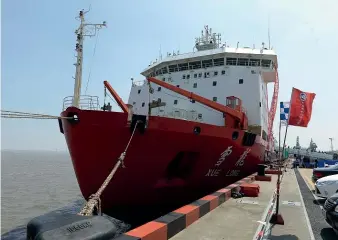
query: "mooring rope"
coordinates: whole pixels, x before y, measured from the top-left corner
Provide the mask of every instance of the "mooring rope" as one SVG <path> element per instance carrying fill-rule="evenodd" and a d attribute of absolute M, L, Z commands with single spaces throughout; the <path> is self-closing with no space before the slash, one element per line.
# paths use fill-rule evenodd
<path fill-rule="evenodd" d="M 35 113 L 23 112 L 15 111 L 1 110 L 1 118 L 17 118 L 36 119 L 73 119 L 73 117 L 64 117 L 51 115 Z"/>
<path fill-rule="evenodd" d="M 79 215 L 86 216 L 92 216 L 96 208 L 97 211 L 98 209 L 98 214 L 102 214 L 101 211 L 101 202 L 100 197 L 102 193 L 108 185 L 112 179 L 116 172 L 121 165 L 124 169 L 124 159 L 126 155 L 129 146 L 132 140 L 139 121 L 137 121 L 134 128 L 131 136 L 126 146 L 125 150 L 121 154 L 118 160 L 113 169 L 96 193 L 91 195 L 85 206 L 83 208 L 79 214 Z"/>

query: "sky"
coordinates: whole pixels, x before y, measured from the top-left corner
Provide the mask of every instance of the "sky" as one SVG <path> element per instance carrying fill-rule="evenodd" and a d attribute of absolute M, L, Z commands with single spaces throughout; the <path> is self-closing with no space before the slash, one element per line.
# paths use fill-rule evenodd
<path fill-rule="evenodd" d="M 99 96 L 103 103 L 103 81 L 108 80 L 124 101 L 128 100 L 131 83 L 130 78 L 144 80 L 140 73 L 149 63 L 158 58 L 160 46 L 164 55 L 174 50 L 183 53 L 192 51 L 195 37 L 199 36 L 204 24 L 212 27 L 214 32 L 220 32 L 226 44 L 234 47 L 239 40 L 240 46 L 260 46 L 262 42 L 268 43 L 268 28 L 269 24 L 271 45 L 278 55 L 280 88 L 278 101 L 289 101 L 292 87 L 316 93 L 311 122 L 307 128 L 289 127 L 286 144 L 294 146 L 299 135 L 301 145 L 308 146 L 311 138 L 317 143 L 319 150 L 329 150 L 330 144 L 329 137 L 333 137 L 335 149 L 338 149 L 338 92 L 338 75 L 335 71 L 338 65 L 338 0 L 293 0 L 273 1 L 263 0 L 251 1 L 247 0 L 239 1 L 207 1 L 173 0 L 169 1 L 147 0 L 140 1 L 78 0 L 48 0 L 2 0 L 1 11 L 1 109 L 55 115 L 59 115 L 62 110 L 63 98 L 73 94 L 75 66 L 75 31 L 79 23 L 75 18 L 79 10 L 92 8 L 86 17 L 88 22 L 95 23 L 107 22 L 108 28 L 100 30 L 98 38 L 87 38 L 84 47 L 83 94 L 91 70 L 87 94 Z M 67 150 L 64 137 L 59 131 L 57 120 L 1 119 L 1 149 L 44 150 Z M 277 109 L 274 132 L 278 134 L 279 109 Z M 269 85 L 271 98 L 273 85 Z M 112 108 L 118 110 L 117 105 Z M 96 50 L 93 56 L 96 41 Z"/>

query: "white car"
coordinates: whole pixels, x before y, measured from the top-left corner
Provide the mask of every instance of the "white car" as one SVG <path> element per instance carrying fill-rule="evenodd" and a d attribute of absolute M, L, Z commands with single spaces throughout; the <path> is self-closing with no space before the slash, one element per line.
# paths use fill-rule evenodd
<path fill-rule="evenodd" d="M 323 177 L 316 181 L 315 184 L 315 195 L 322 198 L 327 198 L 338 192 L 338 174 L 334 174 L 336 175 L 332 175 L 325 177 Z"/>

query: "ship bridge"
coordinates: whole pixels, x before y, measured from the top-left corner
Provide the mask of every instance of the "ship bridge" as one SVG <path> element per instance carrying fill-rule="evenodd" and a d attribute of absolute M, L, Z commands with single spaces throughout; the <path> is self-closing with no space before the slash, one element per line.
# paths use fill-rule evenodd
<path fill-rule="evenodd" d="M 250 126 L 257 130 L 264 140 L 267 140 L 268 124 L 268 117 L 269 113 L 268 104 L 267 84 L 271 82 L 275 82 L 276 76 L 277 55 L 272 49 L 268 49 L 263 45 L 257 49 L 255 46 L 249 47 L 240 47 L 238 42 L 236 46 L 230 47 L 225 43 L 221 43 L 221 35 L 212 32 L 211 28 L 206 25 L 200 37 L 195 38 L 194 48 L 194 52 L 184 53 L 168 53 L 165 58 L 157 60 L 149 65 L 141 74 L 146 77 L 153 77 L 190 92 L 195 93 L 203 97 L 219 103 L 225 105 L 227 96 L 235 96 L 242 100 L 243 106 L 246 110 Z M 156 102 L 161 103 L 161 106 L 151 109 L 151 115 L 174 117 L 180 116 L 188 120 L 199 121 L 206 123 L 217 125 L 224 125 L 224 116 L 218 112 L 213 111 L 195 102 L 178 95 L 153 83 L 151 85 L 152 90 L 150 94 L 149 86 L 146 81 L 138 82 L 133 81 L 130 97 L 128 102 L 138 114 L 147 115 L 149 111 L 148 106 L 150 102 Z"/>

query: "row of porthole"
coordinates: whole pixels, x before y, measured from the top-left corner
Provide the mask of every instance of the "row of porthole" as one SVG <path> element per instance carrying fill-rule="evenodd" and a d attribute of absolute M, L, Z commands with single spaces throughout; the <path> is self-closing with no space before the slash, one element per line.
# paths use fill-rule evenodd
<path fill-rule="evenodd" d="M 239 84 L 243 84 L 244 82 L 244 80 L 243 79 L 239 79 Z M 213 81 L 212 84 L 212 86 L 216 86 L 217 85 L 217 81 Z M 197 83 L 194 83 L 193 86 L 193 88 L 197 88 Z M 162 88 L 160 87 L 158 87 L 157 91 L 161 91 Z M 139 89 L 138 92 L 139 95 L 141 93 L 141 89 Z M 180 85 L 176 85 L 176 87 L 180 87 Z"/>
<path fill-rule="evenodd" d="M 194 76 L 194 78 L 200 78 L 202 77 L 202 73 L 195 73 Z M 209 78 L 210 76 L 210 72 L 204 72 L 204 78 Z M 182 77 L 182 79 L 190 79 L 190 74 L 185 75 L 185 73 Z M 214 76 L 218 76 L 218 71 L 214 71 Z M 223 75 L 225 75 L 226 71 L 224 70 L 222 70 L 221 73 Z"/>
<path fill-rule="evenodd" d="M 177 105 L 178 104 L 178 100 L 176 98 L 174 101 L 174 105 Z M 213 97 L 213 101 L 216 102 L 217 102 L 217 97 Z M 142 105 L 143 108 L 145 106 L 145 102 L 143 102 Z M 161 102 L 161 98 L 158 98 L 158 101 Z M 191 100 L 192 103 L 195 103 L 195 100 Z M 134 106 L 136 103 L 137 102 L 133 102 Z"/>
<path fill-rule="evenodd" d="M 195 128 L 194 126 L 193 132 L 194 134 L 199 135 L 201 132 L 201 127 L 197 126 Z M 239 136 L 239 132 L 238 131 L 234 131 L 232 134 L 232 140 L 237 140 Z"/>

